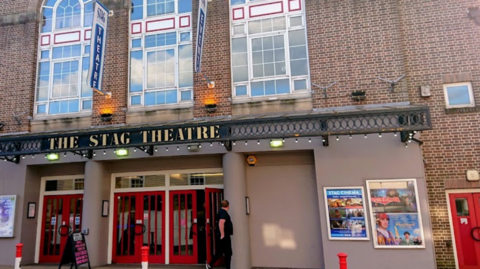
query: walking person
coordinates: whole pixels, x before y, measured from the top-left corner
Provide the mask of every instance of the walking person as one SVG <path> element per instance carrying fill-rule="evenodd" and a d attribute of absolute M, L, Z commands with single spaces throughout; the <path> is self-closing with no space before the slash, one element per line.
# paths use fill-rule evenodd
<path fill-rule="evenodd" d="M 211 260 L 209 264 L 206 264 L 206 269 L 211 269 L 214 265 L 217 260 L 223 256 L 224 256 L 225 264 L 226 269 L 230 269 L 231 267 L 232 246 L 231 245 L 231 235 L 233 235 L 233 225 L 229 214 L 228 213 L 229 207 L 229 203 L 226 199 L 221 202 L 221 208 L 218 213 L 217 218 L 217 223 L 215 235 L 216 236 L 215 253 Z"/>

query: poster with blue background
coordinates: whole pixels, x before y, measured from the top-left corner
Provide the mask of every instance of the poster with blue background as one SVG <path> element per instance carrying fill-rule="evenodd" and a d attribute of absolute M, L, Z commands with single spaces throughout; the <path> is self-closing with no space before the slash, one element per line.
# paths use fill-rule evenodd
<path fill-rule="evenodd" d="M 367 223 L 365 217 L 365 209 L 363 187 L 332 188 L 324 188 L 329 237 L 330 240 L 368 240 L 368 234 Z"/>

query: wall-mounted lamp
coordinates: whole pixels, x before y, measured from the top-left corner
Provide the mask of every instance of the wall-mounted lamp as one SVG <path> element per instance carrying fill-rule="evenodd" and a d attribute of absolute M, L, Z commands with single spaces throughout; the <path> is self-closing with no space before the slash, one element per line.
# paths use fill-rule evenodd
<path fill-rule="evenodd" d="M 211 104 L 205 104 L 205 108 L 208 113 L 212 113 L 216 112 L 217 108 L 217 104 L 213 103 Z"/>
<path fill-rule="evenodd" d="M 113 116 L 113 114 L 111 113 L 101 113 L 100 116 L 101 121 L 108 122 L 112 120 Z"/>
<path fill-rule="evenodd" d="M 55 161 L 59 159 L 59 154 L 57 153 L 50 153 L 46 155 L 46 159 L 50 161 Z"/>
<path fill-rule="evenodd" d="M 121 148 L 123 149 L 117 149 L 115 152 L 115 154 L 119 157 L 123 157 L 128 155 L 128 149 Z"/>
<path fill-rule="evenodd" d="M 249 198 L 247 195 L 245 198 L 246 214 L 246 215 L 250 215 L 250 205 Z"/>
<path fill-rule="evenodd" d="M 283 147 L 283 140 L 279 139 L 273 139 L 275 140 L 271 140 L 270 143 L 270 147 L 273 148 L 278 148 Z"/>
<path fill-rule="evenodd" d="M 366 99 L 366 91 L 364 90 L 353 90 L 351 96 L 352 100 L 357 101 L 361 101 Z"/>
<path fill-rule="evenodd" d="M 4 124 L 2 123 L 0 123 L 0 131 L 4 126 Z"/>
<path fill-rule="evenodd" d="M 190 152 L 198 152 L 200 150 L 201 146 L 200 144 L 192 144 L 187 146 L 187 150 Z"/>
<path fill-rule="evenodd" d="M 468 7 L 467 13 L 470 19 L 473 19 L 477 25 L 480 25 L 480 11 L 479 7 L 470 7 L 469 9 Z"/>

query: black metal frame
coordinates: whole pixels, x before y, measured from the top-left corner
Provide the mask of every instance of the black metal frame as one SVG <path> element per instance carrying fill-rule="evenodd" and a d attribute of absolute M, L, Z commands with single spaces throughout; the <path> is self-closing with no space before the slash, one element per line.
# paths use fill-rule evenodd
<path fill-rule="evenodd" d="M 186 144 L 208 142 L 221 142 L 228 150 L 232 150 L 232 142 L 240 140 L 277 139 L 297 137 L 309 137 L 322 136 L 323 146 L 328 146 L 328 136 L 348 135 L 376 133 L 387 133 L 398 132 L 403 134 L 432 129 L 430 114 L 428 106 L 409 106 L 401 108 L 381 108 L 374 110 L 364 110 L 338 113 L 334 112 L 313 112 L 306 115 L 253 117 L 249 119 L 206 121 L 199 123 L 188 123 L 177 125 L 148 126 L 133 128 L 120 128 L 104 130 L 72 133 L 73 132 L 0 138 L 0 159 L 17 163 L 22 155 L 44 154 L 54 152 L 72 152 L 91 159 L 93 150 L 102 150 L 116 148 L 135 147 L 144 150 L 148 155 L 153 155 L 153 146 L 159 145 Z M 136 132 L 148 130 L 159 130 L 173 128 L 179 128 L 205 126 L 213 125 L 219 126 L 223 133 L 217 139 L 195 139 L 191 140 L 148 143 L 113 146 L 100 146 L 93 148 L 83 147 L 83 148 L 50 150 L 42 149 L 42 141 L 49 138 L 55 138 L 76 135 L 87 135 L 104 133 L 127 132 Z"/>

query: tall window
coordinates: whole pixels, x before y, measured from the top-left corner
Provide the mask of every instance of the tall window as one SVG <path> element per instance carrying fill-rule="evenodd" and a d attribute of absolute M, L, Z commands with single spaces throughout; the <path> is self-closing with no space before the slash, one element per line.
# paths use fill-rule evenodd
<path fill-rule="evenodd" d="M 306 34 L 303 15 L 283 15 L 275 17 L 248 20 L 242 23 L 232 25 L 232 78 L 234 95 L 236 99 L 251 97 L 292 94 L 306 92 L 308 88 L 308 64 Z"/>
<path fill-rule="evenodd" d="M 132 0 L 131 26 L 141 25 L 138 31 L 132 31 L 130 41 L 130 76 L 129 103 L 130 107 L 144 107 L 169 104 L 191 103 L 193 86 L 193 59 L 191 29 L 190 25 L 192 4 L 192 0 Z M 188 26 L 177 23 L 188 17 Z"/>
<path fill-rule="evenodd" d="M 91 112 L 92 102 L 92 89 L 86 85 L 86 79 L 89 66 L 89 47 L 90 41 L 87 37 L 93 21 L 93 0 L 45 0 L 42 8 L 43 20 L 41 24 L 40 31 L 38 61 L 38 71 L 35 102 L 35 115 L 52 115 L 83 112 Z"/>

